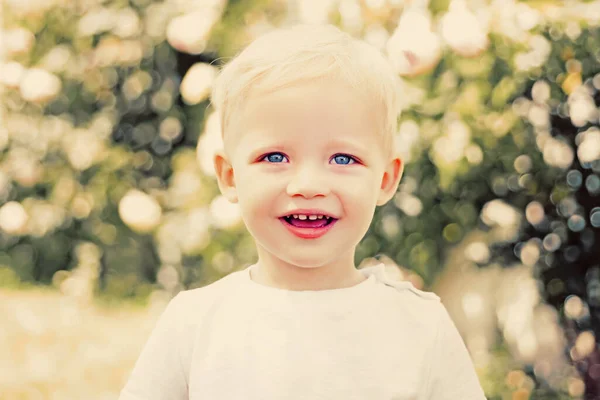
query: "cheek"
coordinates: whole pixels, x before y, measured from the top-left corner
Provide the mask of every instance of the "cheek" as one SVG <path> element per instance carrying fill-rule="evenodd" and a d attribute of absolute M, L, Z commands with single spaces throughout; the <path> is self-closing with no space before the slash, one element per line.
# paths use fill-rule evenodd
<path fill-rule="evenodd" d="M 366 219 L 371 213 L 371 211 L 375 209 L 376 200 L 365 188 L 361 194 L 354 196 L 346 196 L 344 202 L 344 206 L 348 212 L 356 216 L 364 216 Z"/>
<path fill-rule="evenodd" d="M 240 204 L 242 211 L 248 215 L 259 212 L 263 210 L 267 211 L 273 207 L 273 202 L 275 198 L 276 194 L 270 185 L 264 180 L 248 179 L 240 179 L 237 187 Z"/>
<path fill-rule="evenodd" d="M 377 194 L 375 192 L 379 186 L 379 182 L 376 182 L 374 174 L 364 171 L 363 173 L 345 177 L 341 176 L 337 177 L 335 187 L 336 187 L 350 197 L 362 202 L 363 202 Z"/>

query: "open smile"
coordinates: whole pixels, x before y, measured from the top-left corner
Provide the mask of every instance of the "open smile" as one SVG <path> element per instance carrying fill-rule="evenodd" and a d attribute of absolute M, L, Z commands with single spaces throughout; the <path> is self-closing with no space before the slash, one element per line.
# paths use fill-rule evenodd
<path fill-rule="evenodd" d="M 297 219 L 290 216 L 278 218 L 289 231 L 300 238 L 309 239 L 315 239 L 321 237 L 326 233 L 334 226 L 338 219 L 334 218 L 327 218 L 312 220 L 307 219 L 303 220 Z"/>

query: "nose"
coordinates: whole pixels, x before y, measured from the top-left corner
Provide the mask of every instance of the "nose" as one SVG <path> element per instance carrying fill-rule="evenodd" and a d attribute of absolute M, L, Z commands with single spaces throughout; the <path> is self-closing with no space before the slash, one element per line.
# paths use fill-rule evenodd
<path fill-rule="evenodd" d="M 325 172 L 314 166 L 305 165 L 305 166 L 299 168 L 290 181 L 287 186 L 287 194 L 292 197 L 299 195 L 308 198 L 319 196 L 319 195 L 324 196 L 328 195 L 330 191 Z"/>

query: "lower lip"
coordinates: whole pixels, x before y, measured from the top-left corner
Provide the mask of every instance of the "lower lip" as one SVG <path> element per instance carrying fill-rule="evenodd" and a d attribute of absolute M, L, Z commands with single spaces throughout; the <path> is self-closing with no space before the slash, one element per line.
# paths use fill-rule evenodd
<path fill-rule="evenodd" d="M 279 218 L 283 225 L 292 233 L 297 236 L 301 238 L 308 239 L 313 239 L 318 238 L 322 236 L 326 233 L 335 225 L 338 220 L 337 219 L 333 220 L 330 224 L 325 226 L 321 228 L 301 228 L 294 226 L 290 224 L 283 218 Z"/>

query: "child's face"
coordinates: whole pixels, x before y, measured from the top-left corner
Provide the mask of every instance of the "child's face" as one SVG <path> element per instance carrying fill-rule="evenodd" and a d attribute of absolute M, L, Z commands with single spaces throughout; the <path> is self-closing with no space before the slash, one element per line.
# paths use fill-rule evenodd
<path fill-rule="evenodd" d="M 337 258 L 351 254 L 369 228 L 376 205 L 383 205 L 395 194 L 402 172 L 401 159 L 386 159 L 381 136 L 375 130 L 377 125 L 371 108 L 350 88 L 334 81 L 288 88 L 271 93 L 251 96 L 231 126 L 231 130 L 225 138 L 225 153 L 220 152 L 214 159 L 221 191 L 232 201 L 239 201 L 243 220 L 260 248 L 258 252 L 295 266 L 314 267 L 335 262 Z M 320 209 L 339 219 L 326 233 L 317 238 L 302 238 L 289 231 L 281 217 L 298 209 Z"/>

